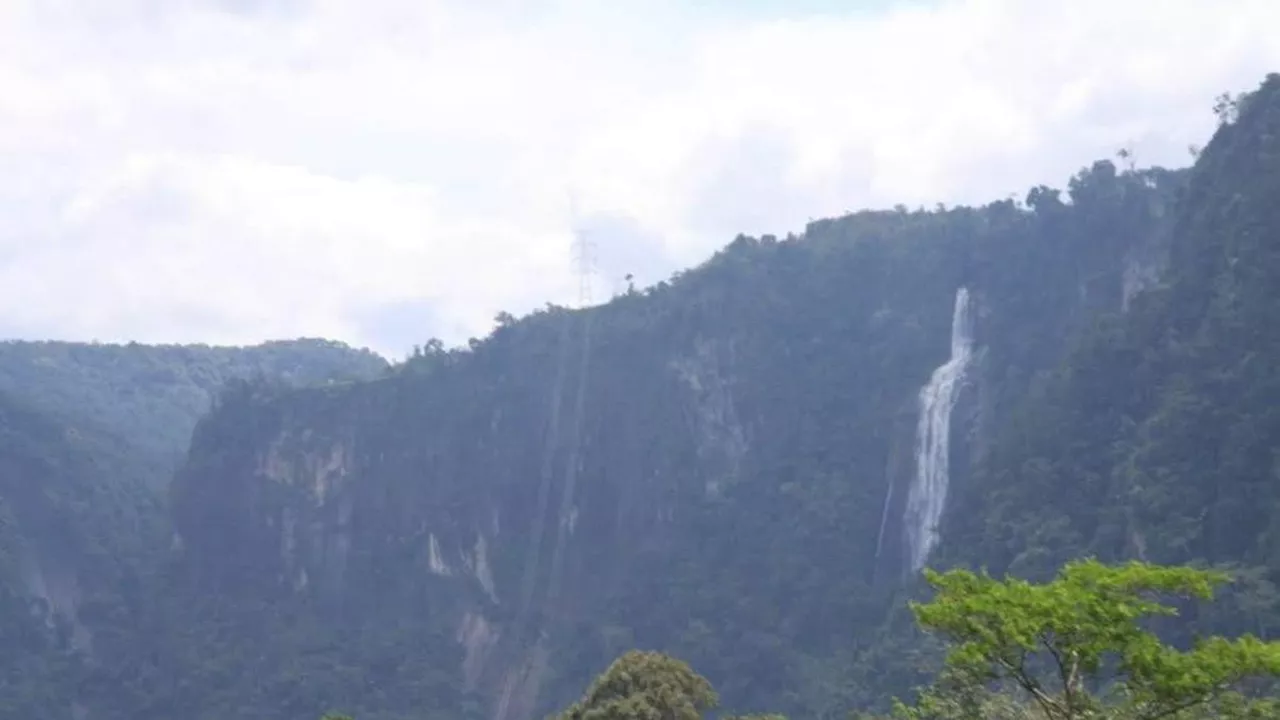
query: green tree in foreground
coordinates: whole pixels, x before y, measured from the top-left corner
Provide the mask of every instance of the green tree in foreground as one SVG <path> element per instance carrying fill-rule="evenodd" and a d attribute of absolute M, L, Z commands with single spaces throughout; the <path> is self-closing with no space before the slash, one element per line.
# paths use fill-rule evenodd
<path fill-rule="evenodd" d="M 595 680 L 581 699 L 550 720 L 701 720 L 705 713 L 718 705 L 719 698 L 709 681 L 693 671 L 687 663 L 657 652 L 631 651 L 618 658 Z M 762 715 L 728 716 L 722 720 L 787 720 L 782 715 Z M 353 720 L 348 715 L 328 714 L 320 720 Z"/>
<path fill-rule="evenodd" d="M 708 681 L 699 675 L 687 663 L 656 652 L 631 651 L 616 659 L 605 672 L 595 680 L 582 698 L 557 716 L 555 720 L 700 720 L 704 712 L 718 705 L 718 696 Z"/>
<path fill-rule="evenodd" d="M 1246 718 L 1280 717 L 1280 703 L 1247 698 L 1235 690 L 1248 678 L 1280 675 L 1280 643 L 1264 642 L 1250 635 L 1233 640 L 1213 636 L 1184 651 L 1164 644 L 1143 623 L 1144 619 L 1178 613 L 1160 597 L 1210 599 L 1216 586 L 1230 579 L 1223 573 L 1186 567 L 1165 567 L 1136 562 L 1113 566 L 1086 559 L 1067 564 L 1049 583 L 1035 584 L 1014 578 L 1000 580 L 963 570 L 925 573 L 936 594 L 931 602 L 911 604 L 920 626 L 951 641 L 944 674 L 913 708 L 899 703 L 893 715 L 914 720 L 952 718 L 1076 720 L 1084 718 L 1115 718 L 1119 720 L 1178 720 L 1201 717 Z"/>

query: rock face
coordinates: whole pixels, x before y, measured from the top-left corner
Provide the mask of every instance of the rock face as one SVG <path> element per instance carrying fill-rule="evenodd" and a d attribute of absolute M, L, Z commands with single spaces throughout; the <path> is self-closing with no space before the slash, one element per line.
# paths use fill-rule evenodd
<path fill-rule="evenodd" d="M 175 497 L 179 542 L 198 577 L 221 586 L 262 587 L 278 599 L 310 598 L 335 611 L 392 603 L 391 613 L 413 613 L 451 634 L 461 646 L 461 684 L 491 700 L 493 717 L 528 717 L 535 711 L 558 630 L 583 618 L 598 616 L 630 580 L 627 570 L 649 545 L 662 545 L 683 504 L 719 494 L 739 473 L 747 457 L 746 429 L 736 415 L 731 388 L 734 379 L 716 342 L 698 338 L 684 352 L 663 361 L 618 367 L 639 343 L 619 336 L 594 338 L 598 368 L 582 364 L 583 316 L 558 311 L 544 318 L 570 350 L 538 355 L 512 343 L 493 352 L 514 352 L 509 371 L 493 379 L 478 376 L 474 360 L 365 385 L 264 397 L 247 387 L 225 401 L 196 431 L 191 461 L 179 477 Z M 644 397 L 606 399 L 627 387 L 648 387 Z M 654 428 L 677 430 L 661 437 L 662 451 L 652 446 Z"/>
<path fill-rule="evenodd" d="M 492 336 L 455 352 L 432 345 L 405 364 L 356 382 L 289 390 L 248 382 L 233 384 L 198 425 L 166 506 L 171 523 L 158 522 L 148 495 L 130 496 L 134 472 L 107 439 L 0 402 L 0 641 L 24 654 L 0 654 L 0 716 L 133 720 L 311 720 L 335 708 L 366 720 L 525 720 L 564 705 L 624 650 L 659 649 L 685 659 L 718 688 L 728 710 L 832 719 L 907 692 L 921 678 L 922 651 L 902 610 L 919 564 L 970 564 L 1037 575 L 1076 555 L 1244 562 L 1247 586 L 1219 619 L 1196 617 L 1184 630 L 1276 632 L 1277 531 L 1275 438 L 1280 436 L 1280 340 L 1278 336 L 1280 75 L 1233 109 L 1193 170 L 1125 172 L 1101 161 L 1072 178 L 1067 194 L 1035 187 L 1025 200 L 933 212 L 871 212 L 811 224 L 800 238 L 739 238 L 705 264 L 656 287 L 582 311 L 549 308 L 518 321 L 502 315 Z M 931 486 L 947 488 L 923 514 L 910 500 L 921 473 L 921 436 L 929 438 Z M 174 412 L 156 391 L 137 406 L 145 428 Z"/>
<path fill-rule="evenodd" d="M 1157 254 L 1147 245 L 1129 250 L 1124 263 L 1123 311 L 1099 318 L 1078 338 L 1066 360 L 1028 398 L 987 452 L 988 459 L 951 515 L 952 560 L 979 558 L 993 570 L 1044 576 L 1068 558 L 1089 555 L 1110 560 L 1137 557 L 1160 563 L 1219 562 L 1236 564 L 1242 578 L 1237 606 L 1212 622 L 1218 632 L 1259 632 L 1272 621 L 1256 608 L 1269 606 L 1278 569 L 1274 544 L 1280 522 L 1275 496 L 1280 469 L 1275 456 L 1280 432 L 1280 333 L 1273 319 L 1280 310 L 1280 204 L 1280 75 L 1273 74 L 1254 92 L 1220 105 L 1220 127 L 1188 176 L 1179 204 L 1165 215 L 1174 231 Z M 1134 278 L 1161 268 L 1160 282 L 1133 296 Z"/>
<path fill-rule="evenodd" d="M 965 378 L 951 405 L 951 479 L 962 486 L 994 423 L 1038 373 L 1060 359 L 1068 335 L 1100 310 L 1119 310 L 1135 282 L 1132 257 L 1157 255 L 1167 232 L 1165 212 L 1184 176 L 1164 171 L 1122 174 L 1101 162 L 1072 181 L 1072 205 L 1041 188 L 1029 209 L 1008 202 L 938 213 L 866 213 L 812 225 L 800 239 L 740 238 L 706 264 L 658 287 L 580 312 L 553 308 L 502 325 L 468 351 L 429 351 L 384 380 L 281 393 L 245 386 L 227 396 L 197 428 L 187 463 L 175 483 L 174 508 L 181 567 L 201 591 L 236 605 L 264 603 L 335 629 L 375 633 L 410 625 L 434 639 L 417 654 L 463 694 L 440 711 L 499 720 L 524 720 L 566 702 L 617 653 L 636 645 L 677 652 L 705 673 L 735 706 L 777 708 L 777 697 L 854 661 L 859 650 L 848 634 L 882 623 L 886 598 L 909 572 L 905 500 L 915 467 L 920 392 L 951 351 L 954 302 L 962 285 L 972 294 Z M 351 690 L 334 699 L 366 717 L 401 717 L 397 697 Z M 834 684 L 794 700 L 795 713 L 852 701 Z M 351 663 L 367 669 L 387 664 L 389 649 L 364 646 L 347 651 Z"/>
<path fill-rule="evenodd" d="M 1275 441 L 1280 434 L 1277 324 L 1280 77 L 1273 77 L 1221 128 L 1192 171 L 1121 172 L 1101 161 L 1072 179 L 1067 200 L 1048 188 L 976 209 L 867 213 L 811 224 L 800 238 L 739 238 L 705 264 L 656 287 L 585 310 L 547 309 L 517 321 L 504 316 L 492 335 L 462 351 L 429 350 L 375 379 L 289 390 L 248 382 L 233 384 L 198 425 L 173 485 L 163 542 L 119 528 L 145 524 L 105 476 L 128 477 L 127 463 L 107 468 L 101 440 L 0 404 L 0 641 L 30 651 L 18 664 L 0 657 L 1 715 L 104 719 L 310 720 L 333 708 L 370 720 L 525 720 L 566 704 L 610 661 L 629 648 L 663 650 L 685 659 L 716 685 L 729 709 L 829 718 L 907 691 L 921 670 L 900 611 L 921 563 L 981 564 L 1036 575 L 1075 555 L 1245 562 L 1250 586 L 1215 627 L 1275 632 L 1280 623 L 1265 601 L 1278 578 Z M 947 488 L 920 511 L 921 437 L 928 437 L 930 486 Z"/>

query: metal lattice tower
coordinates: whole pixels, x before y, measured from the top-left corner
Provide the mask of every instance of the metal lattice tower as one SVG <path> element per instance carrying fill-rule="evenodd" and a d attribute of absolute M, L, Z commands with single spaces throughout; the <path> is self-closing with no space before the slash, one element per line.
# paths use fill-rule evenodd
<path fill-rule="evenodd" d="M 586 307 L 592 303 L 592 277 L 595 271 L 595 245 L 587 234 L 579 226 L 576 205 L 576 200 L 571 194 L 570 201 L 571 222 L 574 236 L 573 251 L 574 268 L 578 278 L 579 288 L 579 295 L 578 299 L 579 307 Z"/>

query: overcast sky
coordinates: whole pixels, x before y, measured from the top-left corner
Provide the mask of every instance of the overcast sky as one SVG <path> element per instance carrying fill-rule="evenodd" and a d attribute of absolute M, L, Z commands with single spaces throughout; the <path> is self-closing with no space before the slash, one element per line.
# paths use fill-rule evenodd
<path fill-rule="evenodd" d="M 607 296 L 630 271 L 644 285 L 703 259 L 737 234 L 800 232 L 807 220 L 865 207 L 990 201 L 1039 183 L 1062 185 L 1079 167 L 1128 145 L 1140 164 L 1185 165 L 1188 145 L 1208 139 L 1216 94 L 1253 88 L 1268 71 L 1280 70 L 1280 2 L 1269 0 L 957 0 L 953 2 L 767 0 L 0 0 L 0 337 L 243 343 L 278 337 L 326 336 L 398 356 L 433 335 L 453 343 L 487 333 L 498 310 L 522 313 L 547 301 L 573 302 L 570 195 L 576 197 L 576 216 L 599 245 L 596 296 Z"/>

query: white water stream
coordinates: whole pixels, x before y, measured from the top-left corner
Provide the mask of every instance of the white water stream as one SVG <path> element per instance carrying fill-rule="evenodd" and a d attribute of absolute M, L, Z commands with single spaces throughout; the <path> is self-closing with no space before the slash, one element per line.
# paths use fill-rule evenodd
<path fill-rule="evenodd" d="M 920 411 L 915 448 L 916 473 L 908 493 L 904 518 L 909 564 L 913 573 L 923 568 L 930 553 L 938 542 L 938 526 L 945 506 L 950 476 L 950 423 L 952 411 L 973 356 L 973 333 L 969 291 L 962 287 L 956 293 L 951 332 L 951 354 L 949 360 L 934 371 L 927 385 L 922 388 L 919 395 Z"/>

